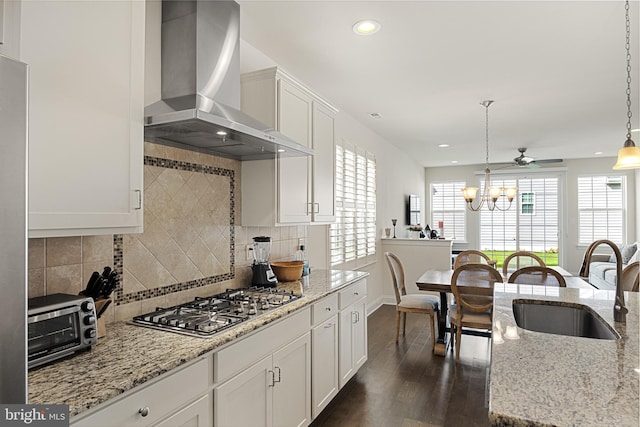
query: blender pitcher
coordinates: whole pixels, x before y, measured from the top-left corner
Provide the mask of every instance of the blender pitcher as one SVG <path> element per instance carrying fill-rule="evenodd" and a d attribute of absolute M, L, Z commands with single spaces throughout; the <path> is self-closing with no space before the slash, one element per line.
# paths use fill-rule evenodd
<path fill-rule="evenodd" d="M 267 236 L 258 236 L 253 238 L 253 253 L 254 259 L 252 267 L 253 272 L 252 285 L 263 287 L 275 287 L 277 284 L 277 279 L 269 264 L 269 259 L 271 247 L 271 238 Z"/>

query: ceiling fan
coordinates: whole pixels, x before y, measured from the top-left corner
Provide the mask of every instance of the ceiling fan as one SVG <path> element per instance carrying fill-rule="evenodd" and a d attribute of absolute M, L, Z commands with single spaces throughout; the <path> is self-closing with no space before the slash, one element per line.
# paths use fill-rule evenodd
<path fill-rule="evenodd" d="M 540 164 L 555 163 L 559 163 L 563 162 L 563 159 L 545 159 L 537 160 L 531 157 L 525 155 L 527 148 L 518 148 L 520 155 L 513 159 L 513 166 L 525 167 L 532 168 L 536 168 L 540 167 Z"/>

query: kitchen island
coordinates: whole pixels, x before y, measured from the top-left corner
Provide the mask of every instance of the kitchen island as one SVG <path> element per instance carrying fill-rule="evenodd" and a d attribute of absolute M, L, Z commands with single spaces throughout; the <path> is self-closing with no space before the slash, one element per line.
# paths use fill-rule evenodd
<path fill-rule="evenodd" d="M 368 273 L 352 271 L 328 270 L 315 270 L 308 276 L 294 282 L 279 284 L 277 288 L 293 291 L 303 297 L 261 316 L 253 318 L 210 338 L 196 338 L 170 332 L 157 330 L 121 322 L 107 325 L 107 336 L 103 338 L 89 351 L 30 371 L 28 375 L 29 404 L 68 404 L 71 418 L 120 396 L 164 374 L 178 369 L 210 353 L 230 346 L 241 339 L 306 307 L 367 277 Z"/>
<path fill-rule="evenodd" d="M 494 338 L 492 342 L 489 413 L 490 422 L 495 426 L 637 426 L 640 418 L 639 390 L 640 366 L 639 329 L 640 297 L 638 293 L 625 293 L 626 306 L 630 310 L 626 317 L 626 324 L 613 322 L 613 305 L 615 291 L 545 287 L 528 285 L 500 284 L 494 288 Z M 513 299 L 555 301 L 562 305 L 584 305 L 593 310 L 620 335 L 620 339 L 609 340 L 568 336 L 537 332 L 520 328 L 516 325 L 512 307 Z M 497 323 L 501 326 L 503 341 L 496 337 Z M 509 326 L 511 334 L 506 334 Z"/>

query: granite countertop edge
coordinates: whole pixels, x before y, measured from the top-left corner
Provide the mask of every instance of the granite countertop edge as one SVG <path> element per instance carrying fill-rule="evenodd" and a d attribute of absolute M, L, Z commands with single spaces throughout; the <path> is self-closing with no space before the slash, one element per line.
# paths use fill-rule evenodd
<path fill-rule="evenodd" d="M 107 336 L 103 338 L 90 350 L 29 371 L 28 376 L 28 395 L 30 404 L 68 404 L 70 416 L 74 416 L 97 406 L 155 378 L 211 352 L 258 329 L 307 306 L 368 276 L 366 272 L 334 270 L 314 270 L 311 274 L 298 281 L 278 284 L 278 289 L 291 290 L 304 296 L 300 299 L 209 338 L 192 337 L 176 333 L 133 325 L 128 322 L 118 322 L 107 325 Z"/>

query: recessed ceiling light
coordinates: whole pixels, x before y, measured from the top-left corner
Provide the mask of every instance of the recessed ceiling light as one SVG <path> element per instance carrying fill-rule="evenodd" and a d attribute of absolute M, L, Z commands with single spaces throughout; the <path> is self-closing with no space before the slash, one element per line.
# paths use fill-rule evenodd
<path fill-rule="evenodd" d="M 376 112 L 371 112 L 373 113 L 369 113 L 369 116 L 375 119 L 381 119 L 382 117 L 382 115 L 381 114 Z"/>
<path fill-rule="evenodd" d="M 223 131 L 217 131 L 216 134 L 220 136 L 224 136 L 227 135 L 227 132 Z"/>
<path fill-rule="evenodd" d="M 640 132 L 640 128 L 636 128 L 638 129 L 632 129 L 631 132 Z"/>
<path fill-rule="evenodd" d="M 454 164 L 458 163 L 458 161 L 456 160 L 452 160 L 451 163 Z"/>
<path fill-rule="evenodd" d="M 379 31 L 381 27 L 377 21 L 371 20 L 362 20 L 357 22 L 353 26 L 353 30 L 355 34 L 362 35 L 368 35 L 373 34 Z"/>
<path fill-rule="evenodd" d="M 279 153 L 282 153 L 286 151 L 285 149 L 280 148 L 276 151 Z"/>
<path fill-rule="evenodd" d="M 449 147 L 449 144 L 439 144 L 438 147 L 440 148 L 444 148 Z"/>
<path fill-rule="evenodd" d="M 604 153 L 602 151 L 598 151 L 593 153 L 596 155 L 601 155 Z"/>

